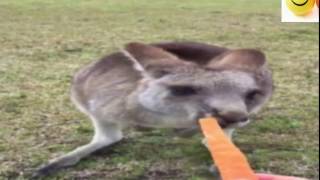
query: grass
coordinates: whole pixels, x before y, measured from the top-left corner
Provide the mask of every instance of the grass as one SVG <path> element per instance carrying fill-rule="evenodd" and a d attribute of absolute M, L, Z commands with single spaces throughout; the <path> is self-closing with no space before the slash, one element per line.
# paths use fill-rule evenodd
<path fill-rule="evenodd" d="M 69 88 L 71 78 L 76 69 L 93 60 L 115 50 L 124 43 L 132 41 L 155 42 L 166 40 L 191 40 L 210 43 L 234 48 L 251 47 L 262 49 L 267 55 L 274 74 L 276 91 L 271 103 L 256 117 L 257 121 L 249 126 L 238 131 L 235 141 L 247 154 L 253 166 L 257 171 L 300 176 L 315 179 L 319 179 L 319 96 L 318 92 L 319 60 L 319 35 L 318 24 L 280 23 L 280 2 L 276 0 L 196 0 L 163 0 L 159 1 L 135 0 L 120 1 L 114 0 L 105 1 L 101 0 L 46 0 L 1 0 L 0 6 L 0 179 L 27 179 L 34 168 L 48 160 L 89 141 L 92 134 L 92 128 L 87 118 L 74 108 L 69 99 Z M 211 161 L 208 152 L 199 142 L 199 137 L 188 139 L 172 138 L 171 130 L 154 130 L 146 133 L 129 132 L 126 140 L 114 148 L 84 160 L 76 166 L 49 177 L 48 179 L 180 179 L 200 180 L 213 178 L 206 170 Z"/>

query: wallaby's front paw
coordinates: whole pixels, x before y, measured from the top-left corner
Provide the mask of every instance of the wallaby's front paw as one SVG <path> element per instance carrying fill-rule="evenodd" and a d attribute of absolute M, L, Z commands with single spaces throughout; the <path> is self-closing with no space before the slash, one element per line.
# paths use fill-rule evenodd
<path fill-rule="evenodd" d="M 215 174 L 219 174 L 218 168 L 214 165 L 210 165 L 212 166 L 209 166 L 209 172 Z"/>
<path fill-rule="evenodd" d="M 202 139 L 202 143 L 207 149 L 208 147 L 208 142 L 206 138 L 204 138 Z"/>
<path fill-rule="evenodd" d="M 209 169 L 209 173 L 210 171 L 211 175 L 212 173 L 215 178 L 214 179 L 220 180 L 221 178 L 220 179 L 220 174 L 218 169 L 217 166 L 215 166 L 214 164 L 210 166 Z"/>

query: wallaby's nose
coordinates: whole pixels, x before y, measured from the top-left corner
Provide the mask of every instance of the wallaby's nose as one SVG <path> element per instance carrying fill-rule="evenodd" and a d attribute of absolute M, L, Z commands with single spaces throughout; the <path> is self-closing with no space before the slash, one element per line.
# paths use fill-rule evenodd
<path fill-rule="evenodd" d="M 222 111 L 217 113 L 218 117 L 220 117 L 224 122 L 225 123 L 230 124 L 235 123 L 246 122 L 248 120 L 248 116 L 246 112 L 236 111 Z"/>

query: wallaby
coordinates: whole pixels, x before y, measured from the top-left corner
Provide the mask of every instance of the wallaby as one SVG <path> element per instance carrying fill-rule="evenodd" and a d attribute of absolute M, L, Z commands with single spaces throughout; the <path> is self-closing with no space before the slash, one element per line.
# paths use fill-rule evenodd
<path fill-rule="evenodd" d="M 123 130 L 131 126 L 185 129 L 198 129 L 198 119 L 208 114 L 217 117 L 220 124 L 230 136 L 234 128 L 246 125 L 249 121 L 249 117 L 260 109 L 270 98 L 273 92 L 272 75 L 268 67 L 265 56 L 261 51 L 252 49 L 238 49 L 234 50 L 216 46 L 192 42 L 169 42 L 155 44 L 129 43 L 119 52 L 114 53 L 86 66 L 76 73 L 72 83 L 71 98 L 75 105 L 91 119 L 95 132 L 91 142 L 72 151 L 63 156 L 52 160 L 46 165 L 41 167 L 37 170 L 36 175 L 45 175 L 62 168 L 74 165 L 80 160 L 94 152 L 117 142 L 123 138 Z"/>

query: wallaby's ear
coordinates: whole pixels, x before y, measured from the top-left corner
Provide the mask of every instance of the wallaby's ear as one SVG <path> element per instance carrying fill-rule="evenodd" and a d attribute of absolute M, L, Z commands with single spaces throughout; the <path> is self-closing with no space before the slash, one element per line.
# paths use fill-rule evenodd
<path fill-rule="evenodd" d="M 157 75 L 157 72 L 152 72 L 156 69 L 161 69 L 161 67 L 170 67 L 185 64 L 184 62 L 174 55 L 160 48 L 149 45 L 145 45 L 147 44 L 133 42 L 125 45 L 125 49 L 121 51 L 128 57 L 128 59 L 132 61 L 136 70 L 142 72 L 142 75 L 151 77 L 156 73 Z"/>
<path fill-rule="evenodd" d="M 230 69 L 235 69 L 249 71 L 256 71 L 261 69 L 266 63 L 266 59 L 265 55 L 261 51 L 253 49 L 240 49 L 236 50 L 231 50 L 212 60 L 207 66 L 210 68 L 214 68 L 219 69 L 219 68 Z"/>

